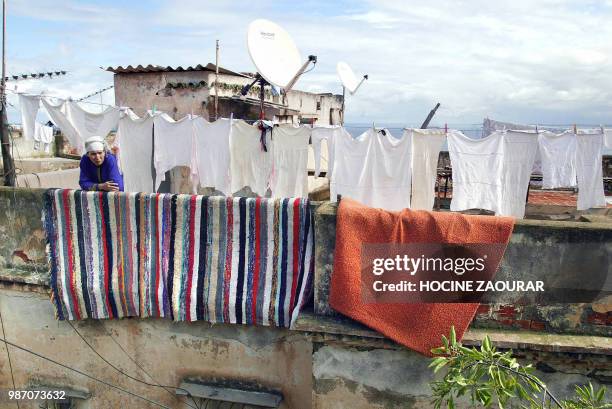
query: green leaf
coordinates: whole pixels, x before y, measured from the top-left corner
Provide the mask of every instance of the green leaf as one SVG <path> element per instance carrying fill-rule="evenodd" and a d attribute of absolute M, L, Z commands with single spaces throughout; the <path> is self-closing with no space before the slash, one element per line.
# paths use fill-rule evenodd
<path fill-rule="evenodd" d="M 606 388 L 607 387 L 603 386 L 598 390 L 596 397 L 596 402 L 603 402 L 604 397 L 605 397 Z"/>
<path fill-rule="evenodd" d="M 457 343 L 456 338 L 456 334 L 454 326 L 451 326 L 450 335 L 450 342 L 452 346 L 456 346 Z"/>

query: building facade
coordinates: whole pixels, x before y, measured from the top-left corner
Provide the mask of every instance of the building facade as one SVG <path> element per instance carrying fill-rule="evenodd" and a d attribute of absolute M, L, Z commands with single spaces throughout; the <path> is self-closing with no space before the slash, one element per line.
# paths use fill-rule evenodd
<path fill-rule="evenodd" d="M 179 119 L 188 114 L 199 115 L 209 120 L 213 120 L 217 117 L 229 117 L 232 113 L 234 118 L 249 120 L 259 119 L 260 104 L 259 99 L 259 86 L 253 86 L 245 98 L 240 98 L 240 90 L 255 79 L 254 75 L 249 73 L 239 73 L 219 67 L 219 73 L 217 77 L 214 64 L 200 65 L 193 67 L 172 67 L 148 66 L 108 67 L 107 71 L 114 73 L 115 105 L 129 107 L 140 116 L 148 110 L 156 110 L 166 112 L 175 119 Z M 329 93 L 313 93 L 296 90 L 289 91 L 287 95 L 275 95 L 266 87 L 264 101 L 266 119 L 273 119 L 285 123 L 315 123 L 323 125 L 331 125 L 340 124 L 342 105 L 342 96 Z M 214 102 L 218 98 L 216 111 Z"/>

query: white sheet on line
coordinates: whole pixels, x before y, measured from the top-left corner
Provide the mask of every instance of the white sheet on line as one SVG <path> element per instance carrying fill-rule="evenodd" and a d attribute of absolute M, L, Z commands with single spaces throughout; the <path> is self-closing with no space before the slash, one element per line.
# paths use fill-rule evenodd
<path fill-rule="evenodd" d="M 291 125 L 281 125 L 273 129 L 273 165 L 270 179 L 270 186 L 272 197 L 278 198 L 289 197 L 308 197 L 308 146 L 312 128 L 305 126 L 295 127 Z"/>
<path fill-rule="evenodd" d="M 37 122 L 35 124 L 35 131 L 34 138 L 35 144 L 42 148 L 45 152 L 50 153 L 50 146 L 53 140 L 53 127 L 44 125 Z"/>
<path fill-rule="evenodd" d="M 326 177 L 331 180 L 334 160 L 334 148 L 333 141 L 341 134 L 348 134 L 344 127 L 338 126 L 317 126 L 312 129 L 312 146 L 314 154 L 315 169 L 315 175 L 317 178 L 322 170 L 326 172 Z M 323 145 L 323 141 L 325 141 L 325 145 Z"/>
<path fill-rule="evenodd" d="M 66 101 L 66 110 L 68 118 L 72 125 L 79 135 L 82 142 L 93 136 L 100 136 L 105 139 L 110 131 L 117 128 L 120 115 L 120 109 L 116 107 L 109 107 L 102 112 L 98 113 L 93 113 L 88 111 L 83 108 L 75 101 Z"/>
<path fill-rule="evenodd" d="M 418 210 L 432 210 L 434 204 L 435 194 L 435 184 L 437 176 L 437 167 L 440 151 L 446 138 L 446 132 L 441 130 L 433 129 L 429 130 L 425 129 L 408 129 L 404 131 L 404 138 L 412 138 L 412 187 L 411 208 Z"/>
<path fill-rule="evenodd" d="M 577 143 L 575 134 L 569 131 L 559 134 L 545 131 L 540 133 L 538 141 L 542 160 L 542 178 L 543 176 L 542 188 L 547 189 L 551 189 L 565 187 L 575 187 L 577 182 L 576 171 L 576 153 Z"/>
<path fill-rule="evenodd" d="M 605 129 L 604 132 L 604 147 L 608 149 L 612 149 L 612 129 Z"/>
<path fill-rule="evenodd" d="M 271 143 L 270 132 L 265 133 L 267 152 L 263 151 L 260 141 L 261 132 L 258 127 L 249 124 L 241 120 L 233 121 L 230 140 L 231 184 L 231 190 L 233 194 L 247 186 L 257 195 L 264 196 L 268 190 L 273 158 L 273 147 Z"/>
<path fill-rule="evenodd" d="M 606 207 L 606 202 L 603 187 L 602 158 L 604 136 L 601 132 L 595 133 L 586 133 L 580 132 L 576 135 L 577 143 L 576 158 L 578 189 L 577 210 L 584 210 L 597 207 Z"/>
<path fill-rule="evenodd" d="M 156 191 L 154 187 L 153 154 L 153 118 L 148 115 L 142 118 L 138 118 L 135 114 L 131 113 L 122 114 L 119 123 L 115 144 L 118 148 L 118 157 L 124 180 L 124 188 L 126 192 L 141 192 L 152 193 Z"/>
<path fill-rule="evenodd" d="M 230 119 L 219 119 L 214 122 L 209 122 L 200 117 L 196 117 L 193 121 L 194 131 L 194 140 L 195 162 L 192 166 L 192 178 L 195 184 L 199 183 L 200 187 L 212 187 L 226 195 L 231 195 L 230 160 L 230 138 L 232 126 Z"/>
<path fill-rule="evenodd" d="M 503 136 L 504 147 L 503 148 L 503 169 L 502 182 L 503 188 L 500 215 L 516 217 L 521 219 L 524 217 L 526 204 L 526 196 L 534 163 L 536 156 L 538 144 L 538 135 L 533 131 L 507 131 Z"/>
<path fill-rule="evenodd" d="M 453 173 L 453 187 L 452 198 L 450 207 L 452 211 L 461 211 L 471 209 L 485 209 L 500 214 L 502 210 L 501 206 L 503 195 L 502 181 L 503 169 L 503 136 L 501 132 L 494 132 L 487 137 L 480 139 L 472 139 L 457 131 L 448 131 L 448 147 Z"/>
<path fill-rule="evenodd" d="M 395 139 L 387 129 L 384 133 L 370 129 L 354 139 L 347 133 L 340 134 L 334 141 L 334 164 L 330 186 L 331 201 L 336 201 L 338 194 L 354 199 L 368 206 L 383 208 L 389 210 L 399 210 L 410 207 L 411 175 L 411 138 Z"/>
<path fill-rule="evenodd" d="M 34 139 L 36 129 L 35 128 L 36 119 L 40 104 L 40 97 L 36 96 L 31 96 L 22 94 L 18 94 L 19 105 L 20 105 L 22 129 L 22 134 L 25 140 L 30 140 Z"/>
<path fill-rule="evenodd" d="M 80 137 L 78 132 L 72 124 L 67 115 L 67 108 L 65 100 L 56 105 L 44 98 L 41 98 L 42 103 L 53 123 L 61 130 L 62 134 L 67 140 L 70 145 L 71 146 L 76 149 L 79 154 L 84 154 L 84 142 Z"/>
<path fill-rule="evenodd" d="M 193 121 L 190 115 L 187 116 L 177 121 L 170 120 L 162 115 L 155 115 L 154 120 L 155 148 L 154 155 L 154 164 L 156 173 L 155 184 L 155 192 L 158 189 L 162 181 L 165 180 L 165 173 L 178 166 L 182 166 L 191 167 L 194 162 L 193 156 L 194 154 L 194 132 Z"/>

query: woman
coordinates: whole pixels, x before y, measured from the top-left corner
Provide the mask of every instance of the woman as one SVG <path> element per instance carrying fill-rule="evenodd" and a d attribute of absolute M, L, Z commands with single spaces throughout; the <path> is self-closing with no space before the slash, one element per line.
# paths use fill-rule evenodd
<path fill-rule="evenodd" d="M 114 155 L 105 149 L 105 143 L 102 137 L 98 136 L 92 136 L 85 141 L 86 154 L 82 156 L 80 163 L 80 175 L 79 184 L 83 190 L 110 191 L 124 191 L 123 178 L 118 167 L 117 161 Z"/>

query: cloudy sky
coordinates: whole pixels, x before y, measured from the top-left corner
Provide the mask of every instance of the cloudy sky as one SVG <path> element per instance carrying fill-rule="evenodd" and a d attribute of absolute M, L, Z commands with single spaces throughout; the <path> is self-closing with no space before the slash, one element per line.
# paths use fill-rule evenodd
<path fill-rule="evenodd" d="M 303 55 L 316 54 L 319 61 L 315 69 L 300 80 L 297 88 L 312 91 L 342 93 L 335 69 L 338 61 L 347 61 L 358 74 L 367 73 L 371 78 L 354 97 L 347 97 L 347 122 L 414 125 L 420 123 L 436 102 L 442 103 L 435 122 L 454 124 L 480 123 L 484 117 L 513 122 L 547 124 L 612 124 L 612 0 L 517 0 L 500 2 L 487 0 L 372 1 L 350 0 L 333 1 L 309 0 L 296 2 L 280 1 L 137 1 L 8 0 L 8 73 L 12 74 L 64 69 L 70 75 L 56 80 L 17 82 L 18 90 L 36 92 L 44 90 L 53 95 L 79 97 L 112 84 L 112 75 L 98 67 L 133 64 L 192 65 L 214 62 L 216 38 L 221 42 L 221 66 L 240 71 L 253 71 L 246 47 L 246 30 L 249 22 L 257 18 L 268 18 L 282 25 L 293 37 Z M 104 95 L 104 103 L 113 103 L 111 90 Z"/>

